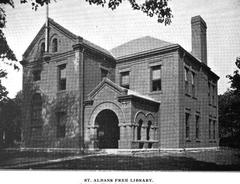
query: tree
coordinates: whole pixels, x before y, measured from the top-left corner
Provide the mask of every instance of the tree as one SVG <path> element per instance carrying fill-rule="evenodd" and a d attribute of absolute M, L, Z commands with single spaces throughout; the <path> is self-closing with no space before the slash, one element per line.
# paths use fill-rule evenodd
<path fill-rule="evenodd" d="M 6 16 L 4 8 L 1 6 L 0 9 L 0 60 L 6 64 L 11 65 L 13 65 L 14 69 L 19 69 L 17 65 L 17 61 L 16 57 L 14 53 L 9 46 L 3 32 L 3 28 L 5 27 L 6 23 Z M 6 77 L 7 76 L 7 72 L 5 70 L 1 69 L 0 70 L 0 102 L 6 99 L 8 93 L 5 87 L 2 85 L 1 80 L 1 79 Z M 11 0 L 1 0 L 0 5 L 10 5 L 10 6 L 14 7 L 13 1 Z M 5 60 L 9 60 L 7 61 Z M 9 61 L 10 60 L 10 63 Z"/>
<path fill-rule="evenodd" d="M 235 71 L 234 71 L 233 75 L 227 75 L 227 78 L 231 79 L 230 80 L 231 86 L 231 90 L 229 90 L 222 95 L 219 96 L 219 115 L 220 135 L 221 137 L 225 137 L 221 140 L 221 144 L 236 147 L 240 147 L 240 95 L 240 78 L 239 71 L 237 70 Z M 240 58 L 237 58 L 236 63 L 235 61 L 236 66 L 240 69 Z"/>
<path fill-rule="evenodd" d="M 146 0 L 142 3 L 138 3 L 137 0 L 126 0 L 127 1 L 128 1 L 133 10 L 137 10 L 141 11 L 148 16 L 152 17 L 157 15 L 157 19 L 159 23 L 165 23 L 165 25 L 169 25 L 171 23 L 171 19 L 173 16 L 170 8 L 168 5 L 168 1 L 170 0 Z M 113 10 L 120 6 L 120 5 L 124 0 L 84 0 L 87 2 L 91 5 L 93 4 L 104 7 L 108 6 L 107 7 Z M 38 7 L 51 2 L 51 0 L 31 0 L 32 6 L 33 9 L 37 10 Z M 27 0 L 21 0 L 21 3 L 26 3 L 29 1 Z"/>
<path fill-rule="evenodd" d="M 3 146 L 8 147 L 15 146 L 16 141 L 20 143 L 21 137 L 21 109 L 23 98 L 22 91 L 18 92 L 15 98 L 13 99 L 7 98 L 3 101 L 0 102 L 0 136 L 1 140 L 0 141 L 0 145 Z"/>
<path fill-rule="evenodd" d="M 238 70 L 235 70 L 233 75 L 228 75 L 226 76 L 230 79 L 231 85 L 232 90 L 233 90 L 236 95 L 240 96 L 240 75 Z M 239 70 L 240 68 L 240 57 L 237 58 L 235 63 Z"/>

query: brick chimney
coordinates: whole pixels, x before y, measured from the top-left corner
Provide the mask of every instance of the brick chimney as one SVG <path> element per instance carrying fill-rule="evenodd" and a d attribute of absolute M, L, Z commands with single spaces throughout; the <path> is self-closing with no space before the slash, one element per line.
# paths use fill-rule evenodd
<path fill-rule="evenodd" d="M 202 18 L 202 17 L 198 15 L 199 16 L 192 17 L 191 19 L 192 37 L 192 54 L 197 58 L 201 60 L 202 62 L 203 63 L 207 65 L 207 37 L 206 33 L 207 27 L 206 23 Z"/>

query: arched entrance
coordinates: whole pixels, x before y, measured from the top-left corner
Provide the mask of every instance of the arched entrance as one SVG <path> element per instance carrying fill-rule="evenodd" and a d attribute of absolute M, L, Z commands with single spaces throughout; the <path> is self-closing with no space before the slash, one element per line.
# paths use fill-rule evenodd
<path fill-rule="evenodd" d="M 118 148 L 118 142 L 120 135 L 119 127 L 119 123 L 117 115 L 111 110 L 105 109 L 106 110 L 102 110 L 97 116 L 95 120 L 95 124 L 98 125 L 97 135 L 98 143 L 99 148 Z"/>

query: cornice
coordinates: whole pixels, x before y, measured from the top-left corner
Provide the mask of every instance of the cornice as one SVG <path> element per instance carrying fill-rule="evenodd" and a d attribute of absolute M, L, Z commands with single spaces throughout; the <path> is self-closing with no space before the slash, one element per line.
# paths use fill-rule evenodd
<path fill-rule="evenodd" d="M 121 63 L 127 61 L 136 59 L 141 58 L 147 57 L 158 54 L 162 54 L 168 52 L 170 52 L 176 50 L 180 48 L 180 45 L 176 44 L 173 44 L 166 46 L 155 49 L 149 50 L 143 52 L 139 52 L 134 54 L 128 55 L 121 57 L 116 58 L 117 63 Z"/>

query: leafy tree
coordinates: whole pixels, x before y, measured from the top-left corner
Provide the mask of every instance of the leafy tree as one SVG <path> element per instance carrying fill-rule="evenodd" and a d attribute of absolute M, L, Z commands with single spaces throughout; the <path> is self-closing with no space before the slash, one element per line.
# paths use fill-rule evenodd
<path fill-rule="evenodd" d="M 220 132 L 220 136 L 223 137 L 220 143 L 223 145 L 226 145 L 236 147 L 240 147 L 240 78 L 239 71 L 237 70 L 235 71 L 234 71 L 233 75 L 229 75 L 227 76 L 230 80 L 231 86 L 231 90 L 229 90 L 222 95 L 219 96 L 219 118 Z M 236 63 L 235 61 L 236 66 L 240 69 L 240 58 L 237 58 Z"/>
<path fill-rule="evenodd" d="M 168 1 L 170 0 L 146 0 L 142 3 L 138 3 L 137 0 L 125 0 L 128 1 L 133 10 L 137 10 L 141 11 L 148 16 L 152 17 L 157 15 L 157 19 L 159 23 L 165 23 L 165 25 L 169 25 L 171 23 L 171 19 L 173 16 L 170 8 L 168 5 Z M 93 4 L 104 7 L 108 6 L 107 7 L 113 10 L 114 10 L 121 5 L 124 0 L 84 0 L 87 2 L 91 5 Z M 38 7 L 51 2 L 51 0 L 30 0 L 32 4 L 32 8 L 36 10 Z M 21 3 L 26 3 L 29 1 L 27 0 L 21 0 Z"/>
<path fill-rule="evenodd" d="M 5 27 L 6 21 L 6 16 L 5 11 L 3 5 L 9 5 L 12 7 L 14 7 L 13 1 L 11 0 L 1 0 L 0 5 L 1 5 L 0 8 L 0 61 L 1 61 L 6 64 L 11 65 L 13 65 L 14 69 L 19 69 L 16 63 L 18 62 L 14 53 L 11 49 L 8 44 L 5 36 L 4 35 L 3 28 Z M 2 85 L 1 80 L 1 79 L 6 77 L 7 76 L 7 72 L 5 70 L 1 69 L 0 70 L 0 102 L 6 99 L 8 93 L 5 87 Z M 5 60 L 9 60 L 7 61 Z M 10 63 L 9 61 L 10 60 Z"/>
<path fill-rule="evenodd" d="M 239 70 L 235 70 L 233 75 L 229 75 L 227 76 L 230 80 L 231 84 L 231 87 L 235 94 L 239 96 L 240 96 L 240 77 Z M 240 57 L 237 58 L 235 63 L 238 68 L 240 69 Z"/>
<path fill-rule="evenodd" d="M 0 102 L 0 133 L 1 141 L 0 139 L 1 146 L 9 147 L 14 146 L 16 141 L 18 141 L 18 143 L 21 139 L 21 109 L 23 97 L 21 90 L 20 93 L 19 91 L 14 99 L 12 99 L 6 98 L 5 100 Z"/>

